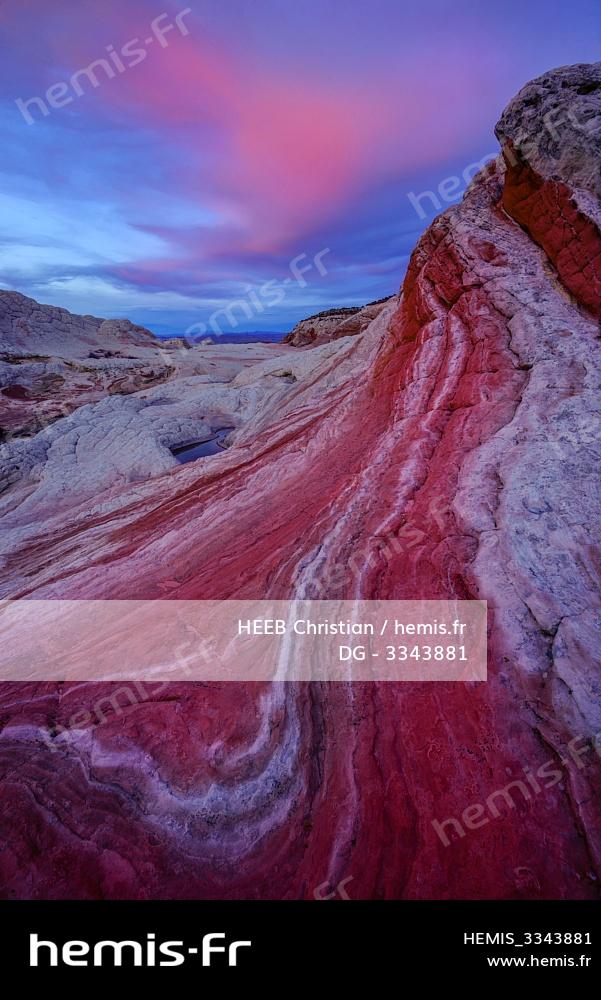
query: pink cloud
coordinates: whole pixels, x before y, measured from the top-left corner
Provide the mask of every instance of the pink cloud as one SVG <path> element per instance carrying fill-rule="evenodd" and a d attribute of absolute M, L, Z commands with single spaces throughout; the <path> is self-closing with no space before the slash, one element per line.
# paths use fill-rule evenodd
<path fill-rule="evenodd" d="M 211 233 L 197 233 L 204 253 L 230 248 L 248 254 L 275 251 L 302 240 L 303 234 L 339 216 L 362 192 L 392 176 L 409 175 L 423 165 L 447 161 L 474 127 L 473 100 L 470 120 L 464 124 L 461 114 L 448 115 L 449 104 L 457 111 L 473 95 L 475 79 L 486 81 L 489 68 L 480 58 L 474 34 L 452 52 L 433 40 L 426 59 L 399 52 L 398 60 L 378 65 L 377 52 L 370 51 L 364 63 L 346 64 L 343 51 L 334 53 L 332 72 L 313 66 L 309 56 L 304 72 L 299 72 L 299 62 L 271 64 L 251 50 L 234 52 L 204 30 L 198 17 L 188 22 L 190 33 L 184 37 L 175 29 L 165 36 L 166 48 L 143 41 L 151 35 L 148 7 L 136 4 L 102 22 L 102 35 L 90 35 L 90 12 L 97 8 L 94 0 L 84 0 L 71 19 L 61 0 L 66 30 L 53 36 L 55 63 L 64 67 L 82 67 L 106 54 L 103 43 L 110 38 L 117 49 L 134 37 L 148 51 L 145 59 L 77 103 L 78 114 L 94 116 L 99 108 L 109 113 L 118 128 L 153 129 L 169 151 L 167 170 L 174 190 L 212 211 L 219 222 Z"/>

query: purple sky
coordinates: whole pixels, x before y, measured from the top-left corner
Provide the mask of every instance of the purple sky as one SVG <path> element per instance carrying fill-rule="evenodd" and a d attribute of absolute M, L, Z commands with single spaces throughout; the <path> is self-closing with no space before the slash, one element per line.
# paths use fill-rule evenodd
<path fill-rule="evenodd" d="M 217 323 L 222 330 L 283 330 L 316 309 L 363 302 L 396 291 L 417 236 L 448 201 L 423 197 L 417 211 L 410 198 L 456 175 L 461 194 L 464 170 L 497 150 L 492 128 L 505 104 L 527 80 L 554 66 L 599 58 L 601 32 L 598 0 L 506 0 L 502 3 L 380 0 L 137 0 L 0 0 L 0 114 L 3 154 L 0 163 L 0 284 L 78 312 L 128 317 L 159 332 L 184 333 L 193 323 L 198 333 L 209 327 L 216 312 L 233 301 L 234 327 L 222 314 Z M 323 251 L 327 251 L 297 282 L 289 262 L 306 267 Z M 97 60 L 95 76 L 80 72 Z"/>

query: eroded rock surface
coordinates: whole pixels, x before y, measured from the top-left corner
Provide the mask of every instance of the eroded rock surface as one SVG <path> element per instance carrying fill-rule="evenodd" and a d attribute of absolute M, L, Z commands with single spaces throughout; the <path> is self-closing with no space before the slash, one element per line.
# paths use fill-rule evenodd
<path fill-rule="evenodd" d="M 504 207 L 546 251 L 566 288 L 597 317 L 601 317 L 601 214 L 599 206 L 601 195 L 601 63 L 571 66 L 545 74 L 528 84 L 507 107 L 496 128 L 496 134 L 502 145 L 507 167 L 503 196 Z"/>
<path fill-rule="evenodd" d="M 161 341 L 147 330 L 124 320 L 107 320 L 72 314 L 66 310 L 40 304 L 18 293 L 0 290 L 0 441 L 34 436 L 48 426 L 87 404 L 95 403 L 108 395 L 124 396 L 183 377 L 198 376 L 209 382 L 228 382 L 243 368 L 283 352 L 286 348 L 276 344 L 198 346 L 179 338 Z"/>
<path fill-rule="evenodd" d="M 279 378 L 279 395 L 254 411 L 224 454 L 141 482 L 118 484 L 99 499 L 65 510 L 48 500 L 49 533 L 41 509 L 23 537 L 18 508 L 29 501 L 15 494 L 3 565 L 3 594 L 10 597 L 181 598 L 287 597 L 480 598 L 489 601 L 489 681 L 485 684 L 169 684 L 129 693 L 110 684 L 4 685 L 0 688 L 3 851 L 0 855 L 3 894 L 32 897 L 314 897 L 344 886 L 352 898 L 597 898 L 601 868 L 599 728 L 601 363 L 598 322 L 577 288 L 572 295 L 560 262 L 516 210 L 512 217 L 514 176 L 501 160 L 475 180 L 462 202 L 437 219 L 417 245 L 402 290 L 360 334 L 300 352 L 235 376 L 232 393 Z M 571 190 L 573 179 L 559 156 L 553 181 Z M 535 137 L 544 126 L 535 114 L 527 124 Z M 548 211 L 552 222 L 563 203 L 549 199 Z M 559 92 L 566 69 L 550 75 Z M 587 85 L 592 71 L 575 68 Z"/>
<path fill-rule="evenodd" d="M 173 371 L 159 341 L 148 331 L 125 320 L 104 320 L 91 316 L 77 316 L 64 309 L 43 305 L 18 293 L 0 290 L 0 439 L 33 434 L 85 403 L 94 401 L 109 393 L 126 393 L 164 380 Z"/>
<path fill-rule="evenodd" d="M 284 342 L 296 347 L 313 346 L 325 343 L 348 336 L 355 336 L 364 331 L 367 327 L 379 314 L 389 299 L 385 299 L 370 303 L 362 307 L 347 307 L 329 310 L 316 314 L 301 321 L 284 337 Z"/>

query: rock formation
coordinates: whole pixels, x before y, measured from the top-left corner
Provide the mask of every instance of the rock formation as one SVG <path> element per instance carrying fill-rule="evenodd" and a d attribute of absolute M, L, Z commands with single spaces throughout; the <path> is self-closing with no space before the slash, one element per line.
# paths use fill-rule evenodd
<path fill-rule="evenodd" d="M 367 327 L 379 314 L 389 299 L 385 299 L 369 303 L 362 307 L 345 307 L 325 311 L 309 317 L 299 322 L 284 338 L 284 342 L 296 347 L 313 346 L 348 336 L 355 336 L 364 331 Z"/>
<path fill-rule="evenodd" d="M 489 681 L 485 684 L 170 684 L 132 700 L 109 684 L 1 685 L 1 883 L 6 897 L 309 897 L 333 892 L 343 879 L 350 898 L 597 898 L 601 871 L 599 813 L 601 707 L 598 664 L 601 633 L 599 574 L 601 367 L 594 297 L 599 125 L 599 66 L 558 69 L 530 85 L 512 102 L 498 126 L 505 156 L 478 176 L 462 201 L 434 221 L 414 251 L 402 289 L 360 333 L 316 347 L 269 358 L 210 389 L 217 396 L 254 390 L 259 395 L 222 456 L 181 467 L 146 469 L 143 481 L 108 481 L 97 496 L 74 491 L 67 507 L 55 492 L 38 495 L 31 515 L 34 480 L 17 479 L 4 493 L 6 533 L 1 591 L 5 597 L 184 598 L 284 597 L 481 598 L 489 601 Z M 548 146 L 544 112 L 549 106 L 587 121 L 587 136 L 558 126 L 557 147 Z M 120 401 L 135 420 L 147 406 L 138 393 Z M 95 404 L 99 428 L 116 403 Z"/>
<path fill-rule="evenodd" d="M 503 196 L 503 206 L 546 251 L 560 279 L 571 293 L 597 317 L 601 317 L 601 215 L 599 206 L 601 197 L 601 131 L 599 124 L 601 93 L 601 63 L 592 65 L 578 65 L 562 69 L 558 91 L 558 73 L 548 73 L 528 84 L 504 112 L 495 130 L 507 164 Z"/>
<path fill-rule="evenodd" d="M 125 320 L 104 320 L 89 316 L 76 316 L 63 309 L 42 305 L 18 293 L 0 290 L 0 440 L 17 435 L 32 435 L 62 416 L 109 393 L 126 393 L 163 381 L 173 370 L 166 356 L 168 352 L 150 332 Z"/>

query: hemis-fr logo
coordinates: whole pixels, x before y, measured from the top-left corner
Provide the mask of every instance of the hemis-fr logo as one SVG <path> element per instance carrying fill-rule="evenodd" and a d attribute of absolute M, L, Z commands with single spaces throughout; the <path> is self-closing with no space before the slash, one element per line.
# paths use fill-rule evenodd
<path fill-rule="evenodd" d="M 190 958 L 200 960 L 203 967 L 237 967 L 240 949 L 252 947 L 251 940 L 229 940 L 224 932 L 205 933 L 198 946 L 188 946 L 181 940 L 157 941 L 155 933 L 148 933 L 145 940 L 102 940 L 93 944 L 79 939 L 69 940 L 60 946 L 51 940 L 40 938 L 36 932 L 29 935 L 29 967 L 54 967 L 61 965 L 70 967 L 87 966 L 110 966 L 159 967 L 180 966 Z"/>

